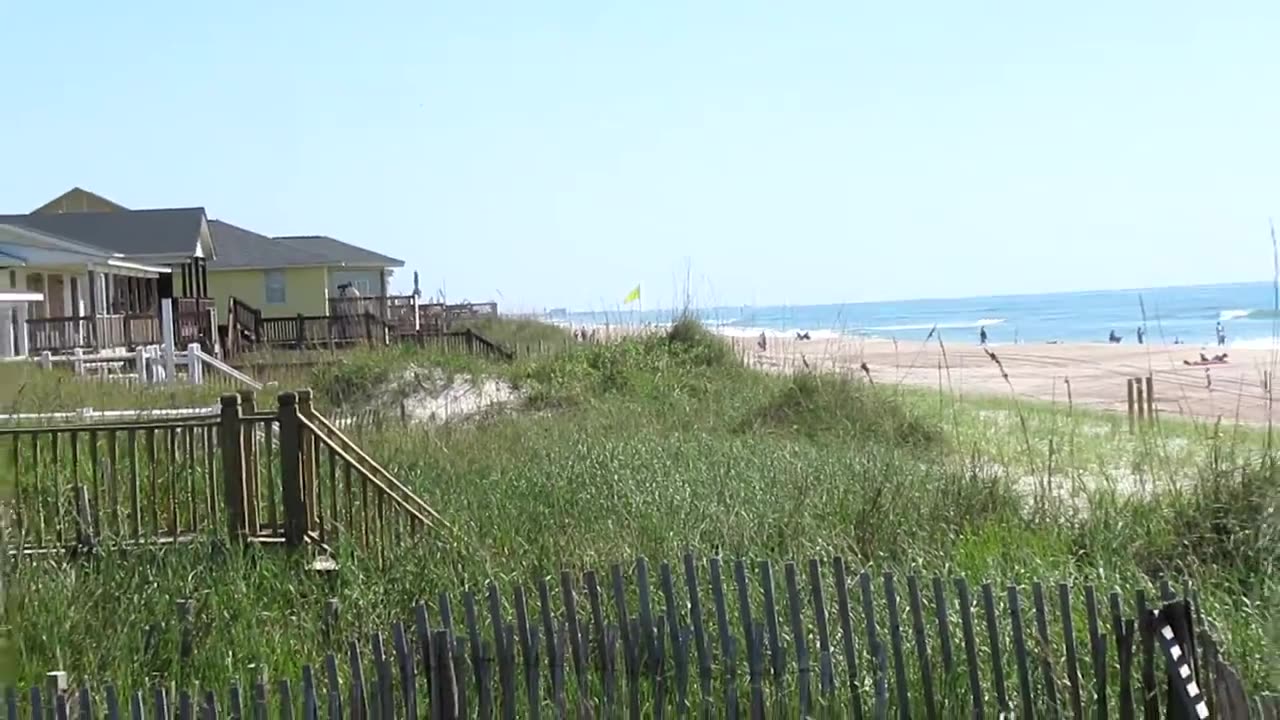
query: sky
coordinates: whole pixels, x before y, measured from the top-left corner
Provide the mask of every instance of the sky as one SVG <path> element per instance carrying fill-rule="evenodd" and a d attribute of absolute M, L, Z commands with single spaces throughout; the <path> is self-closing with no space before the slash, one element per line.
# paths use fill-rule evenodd
<path fill-rule="evenodd" d="M 0 0 L 0 212 L 25 212 L 77 184 L 132 208 L 203 205 L 210 216 L 268 234 L 329 234 L 406 260 L 395 282 L 404 291 L 416 269 L 428 294 L 443 290 L 450 300 L 497 300 L 509 309 L 612 309 L 639 283 L 647 308 L 690 300 L 702 306 L 824 303 L 1266 280 L 1272 276 L 1268 218 L 1280 215 L 1280 10 L 1275 0 L 1236 2 L 857 2 L 649 1 L 641 2 L 218 2 L 43 3 Z"/>

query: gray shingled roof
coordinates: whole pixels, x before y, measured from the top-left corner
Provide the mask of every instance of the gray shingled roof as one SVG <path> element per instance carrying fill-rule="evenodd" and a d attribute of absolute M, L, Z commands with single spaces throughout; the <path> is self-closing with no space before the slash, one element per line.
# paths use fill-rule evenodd
<path fill-rule="evenodd" d="M 403 261 L 326 236 L 316 236 L 277 236 L 275 240 L 294 248 L 324 255 L 328 260 L 328 264 L 359 267 L 404 267 Z"/>
<path fill-rule="evenodd" d="M 0 223 L 22 226 L 127 256 L 166 255 L 192 256 L 199 242 L 201 223 L 205 215 L 204 208 L 189 208 L 142 210 L 116 212 L 87 212 L 50 214 L 0 215 Z"/>
<path fill-rule="evenodd" d="M 308 266 L 327 266 L 333 264 L 326 255 L 295 247 L 289 244 L 278 242 L 274 239 L 220 220 L 210 220 L 209 225 L 214 247 L 216 259 L 210 261 L 208 267 L 212 269 L 259 268 L 257 269 Z"/>

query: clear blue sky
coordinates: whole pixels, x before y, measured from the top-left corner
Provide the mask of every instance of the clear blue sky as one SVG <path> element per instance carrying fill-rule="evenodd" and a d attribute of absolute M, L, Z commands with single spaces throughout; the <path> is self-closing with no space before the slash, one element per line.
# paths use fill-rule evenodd
<path fill-rule="evenodd" d="M 809 303 L 1269 279 L 1268 216 L 1280 214 L 1280 2 L 1229 2 L 863 2 L 390 2 L 47 3 L 0 1 L 0 211 L 25 211 L 77 184 L 133 207 L 204 205 L 212 216 L 270 234 L 326 233 L 404 258 L 430 293 L 446 282 L 450 298 L 499 298 L 513 306 L 614 307 L 637 281 L 644 284 L 646 306 L 669 305 L 689 266 L 698 304 Z"/>

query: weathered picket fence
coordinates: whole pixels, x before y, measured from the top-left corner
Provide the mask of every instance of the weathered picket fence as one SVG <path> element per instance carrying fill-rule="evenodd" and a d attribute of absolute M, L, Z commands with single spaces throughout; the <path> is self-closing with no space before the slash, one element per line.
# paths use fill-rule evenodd
<path fill-rule="evenodd" d="M 78 704 L 81 718 L 99 714 L 104 703 L 107 716 L 156 717 L 204 717 L 357 718 L 552 717 L 770 717 L 937 718 L 966 717 L 1192 717 L 1174 693 L 1173 675 L 1145 618 L 1154 605 L 1142 589 L 1131 594 L 1045 583 L 972 586 L 962 578 L 851 574 L 842 559 L 783 565 L 780 583 L 772 563 L 711 558 L 704 566 L 687 554 L 681 567 L 662 562 L 654 579 L 644 558 L 629 572 L 614 564 L 607 575 L 591 572 L 538 581 L 533 592 L 519 586 L 507 597 L 491 583 L 484 597 L 462 593 L 460 624 L 454 597 L 442 593 L 433 609 L 419 602 L 408 621 L 393 623 L 388 636 L 342 618 L 336 599 L 325 603 L 323 633 L 329 651 L 316 666 L 249 670 L 247 684 L 199 692 L 166 682 L 125 695 L 109 682 L 91 688 L 88 680 L 51 672 L 53 692 L 7 690 L 9 717 L 42 720 L 41 709 Z M 1213 718 L 1275 717 L 1280 699 L 1267 695 L 1248 701 L 1206 632 L 1200 632 L 1200 651 L 1191 655 L 1190 671 L 1208 693 Z M 190 628 L 201 619 L 188 601 L 181 601 L 183 664 L 196 654 Z M 1174 591 L 1165 583 L 1160 594 L 1171 601 Z M 300 687 L 288 677 L 300 670 Z"/>

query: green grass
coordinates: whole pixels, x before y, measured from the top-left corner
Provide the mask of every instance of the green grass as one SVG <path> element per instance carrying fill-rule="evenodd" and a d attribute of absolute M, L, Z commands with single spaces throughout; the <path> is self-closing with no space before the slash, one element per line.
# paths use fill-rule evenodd
<path fill-rule="evenodd" d="M 1254 688 L 1280 688 L 1280 582 L 1275 579 L 1280 553 L 1275 462 L 1258 431 L 1169 423 L 1138 437 L 1129 436 L 1121 418 L 1042 404 L 965 400 L 832 376 L 768 376 L 741 368 L 723 344 L 694 324 L 678 322 L 671 335 L 639 338 L 502 363 L 408 351 L 358 352 L 312 371 L 310 382 L 331 406 L 352 403 L 411 366 L 443 365 L 448 372 L 498 375 L 527 393 L 526 409 L 458 426 L 410 428 L 372 426 L 358 430 L 363 447 L 457 527 L 464 542 L 444 548 L 423 538 L 405 547 L 393 571 L 382 573 L 361 562 L 345 564 L 335 587 L 324 587 L 277 556 L 213 559 L 194 550 L 107 558 L 92 564 L 27 563 L 11 570 L 7 613 L 21 680 L 33 681 L 54 667 L 122 681 L 177 673 L 172 643 L 144 652 L 143 629 L 153 622 L 171 630 L 174 598 L 195 597 L 203 623 L 192 680 L 221 686 L 253 662 L 290 672 L 324 653 L 319 627 L 324 597 L 340 596 L 350 630 L 366 632 L 403 618 L 417 599 L 497 582 L 526 583 L 565 570 L 601 569 L 636 556 L 672 561 L 686 550 L 778 560 L 842 554 L 852 566 L 962 575 L 972 580 L 1097 582 L 1102 588 L 1135 588 L 1165 577 L 1193 583 L 1228 657 Z"/>
<path fill-rule="evenodd" d="M 534 352 L 553 352 L 564 348 L 575 342 L 569 331 L 564 328 L 535 320 L 495 316 L 460 320 L 452 324 L 451 330 L 473 330 L 487 339 L 515 352 L 527 354 Z"/>

